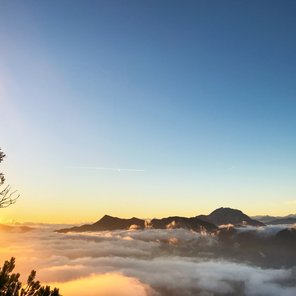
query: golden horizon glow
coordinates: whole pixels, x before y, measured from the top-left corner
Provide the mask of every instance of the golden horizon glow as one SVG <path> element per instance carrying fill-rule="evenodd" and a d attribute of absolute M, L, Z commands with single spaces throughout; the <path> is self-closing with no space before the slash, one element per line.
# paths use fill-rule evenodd
<path fill-rule="evenodd" d="M 52 287 L 58 287 L 62 295 L 67 296 L 119 296 L 149 296 L 148 291 L 151 290 L 148 286 L 143 284 L 137 279 L 131 277 L 127 277 L 119 273 L 107 273 L 105 274 L 95 274 L 85 277 L 80 278 L 66 282 L 51 282 L 46 284 Z"/>
<path fill-rule="evenodd" d="M 204 214 L 209 214 L 216 209 L 222 207 L 228 207 L 240 210 L 248 216 L 257 216 L 261 215 L 278 216 L 286 216 L 291 214 L 295 214 L 295 212 L 284 209 L 279 210 L 277 204 L 270 208 L 275 210 L 266 211 L 264 205 L 254 210 L 251 205 L 249 207 L 241 208 L 233 206 L 223 205 L 215 207 L 203 207 L 205 208 L 198 207 L 198 210 L 185 210 L 183 209 L 178 211 L 171 209 L 164 210 L 160 209 L 153 211 L 142 208 L 137 208 L 125 210 L 119 209 L 116 207 L 108 209 L 104 209 L 96 210 L 92 208 L 84 207 L 79 210 L 74 208 L 66 212 L 64 208 L 54 211 L 48 211 L 45 215 L 42 208 L 25 209 L 21 210 L 16 204 L 6 209 L 1 209 L 0 223 L 4 224 L 25 223 L 35 223 L 64 224 L 84 224 L 93 223 L 101 219 L 104 215 L 108 215 L 121 218 L 128 218 L 135 217 L 143 219 L 162 218 L 172 216 L 192 217 Z"/>

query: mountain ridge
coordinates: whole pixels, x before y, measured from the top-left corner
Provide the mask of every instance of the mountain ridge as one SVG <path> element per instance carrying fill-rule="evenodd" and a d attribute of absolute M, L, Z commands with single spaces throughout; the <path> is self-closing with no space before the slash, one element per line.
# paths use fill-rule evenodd
<path fill-rule="evenodd" d="M 72 232 L 99 231 L 105 231 L 135 229 L 147 229 L 151 228 L 158 229 L 172 229 L 181 228 L 190 229 L 196 231 L 213 231 L 217 229 L 217 226 L 209 222 L 200 219 L 196 217 L 191 217 L 189 218 L 185 217 L 173 216 L 159 219 L 155 218 L 151 220 L 147 220 L 141 219 L 135 217 L 126 219 L 104 215 L 101 219 L 96 222 L 92 224 L 87 224 L 79 226 L 57 230 L 57 232 L 63 233 Z"/>
<path fill-rule="evenodd" d="M 260 215 L 252 217 L 252 218 L 264 223 L 268 225 L 288 224 L 295 224 L 296 222 L 296 214 L 288 214 L 290 215 L 282 216 L 278 216 Z"/>
<path fill-rule="evenodd" d="M 128 218 L 123 218 L 113 217 L 109 215 L 105 215 L 99 220 L 92 224 L 87 224 L 69 228 L 60 229 L 55 231 L 62 233 L 73 232 L 98 231 L 126 230 L 129 229 L 144 229 L 148 228 L 161 229 L 172 229 L 181 228 L 188 229 L 199 232 L 204 231 L 212 232 L 217 230 L 219 225 L 226 224 L 232 224 L 236 226 L 244 226 L 248 225 L 255 226 L 264 226 L 265 224 L 259 221 L 252 219 L 241 211 L 236 209 L 226 208 L 222 207 L 213 211 L 213 212 L 208 215 L 202 215 L 191 217 L 172 216 L 158 219 L 157 217 L 150 220 L 141 219 L 136 217 Z"/>

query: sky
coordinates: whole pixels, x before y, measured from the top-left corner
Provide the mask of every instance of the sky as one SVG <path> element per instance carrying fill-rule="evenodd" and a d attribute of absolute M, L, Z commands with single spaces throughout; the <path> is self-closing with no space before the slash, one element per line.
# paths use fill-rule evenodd
<path fill-rule="evenodd" d="M 208 213 L 221 206 L 237 207 L 250 215 L 262 214 L 283 215 L 296 212 L 296 136 L 296 83 L 296 37 L 295 1 L 119 1 L 16 1 L 0 0 L 0 82 L 1 138 L 0 146 L 7 156 L 1 167 L 8 183 L 22 195 L 16 204 L 1 211 L 1 221 L 22 221 L 68 223 L 78 223 L 95 221 L 105 214 L 123 217 L 159 217 L 173 215 L 193 216 Z"/>

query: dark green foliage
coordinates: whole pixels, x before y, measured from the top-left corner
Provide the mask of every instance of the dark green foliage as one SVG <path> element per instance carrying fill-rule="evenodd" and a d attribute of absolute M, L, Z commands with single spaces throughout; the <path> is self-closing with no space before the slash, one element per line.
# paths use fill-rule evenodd
<path fill-rule="evenodd" d="M 35 281 L 36 271 L 32 271 L 28 278 L 26 286 L 22 287 L 22 283 L 19 280 L 20 273 L 12 273 L 14 269 L 15 265 L 15 258 L 11 258 L 10 261 L 5 261 L 4 265 L 0 270 L 0 296 L 60 296 L 58 288 L 51 290 L 49 286 L 41 286 L 39 281 Z"/>
<path fill-rule="evenodd" d="M 4 174 L 0 172 L 0 184 L 1 186 L 4 182 L 5 181 Z M 5 154 L 1 151 L 1 147 L 0 150 L 0 164 L 2 162 L 5 156 Z"/>

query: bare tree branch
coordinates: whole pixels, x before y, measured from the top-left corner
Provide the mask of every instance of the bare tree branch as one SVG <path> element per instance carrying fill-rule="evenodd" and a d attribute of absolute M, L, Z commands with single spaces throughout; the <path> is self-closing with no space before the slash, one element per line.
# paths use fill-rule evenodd
<path fill-rule="evenodd" d="M 16 202 L 20 195 L 15 193 L 17 193 L 17 191 L 12 191 L 12 189 L 10 185 L 9 185 L 4 188 L 5 189 L 0 190 L 0 208 L 4 208 L 8 207 Z M 0 173 L 0 187 L 5 181 L 4 174 L 2 173 Z M 1 147 L 0 149 L 0 163 L 2 162 L 6 155 L 1 151 Z"/>
<path fill-rule="evenodd" d="M 12 191 L 11 193 L 11 187 L 12 186 L 8 185 L 1 191 L 0 192 L 0 208 L 5 208 L 15 203 L 18 198 L 19 198 L 20 194 L 16 195 L 14 194 L 18 191 Z"/>

